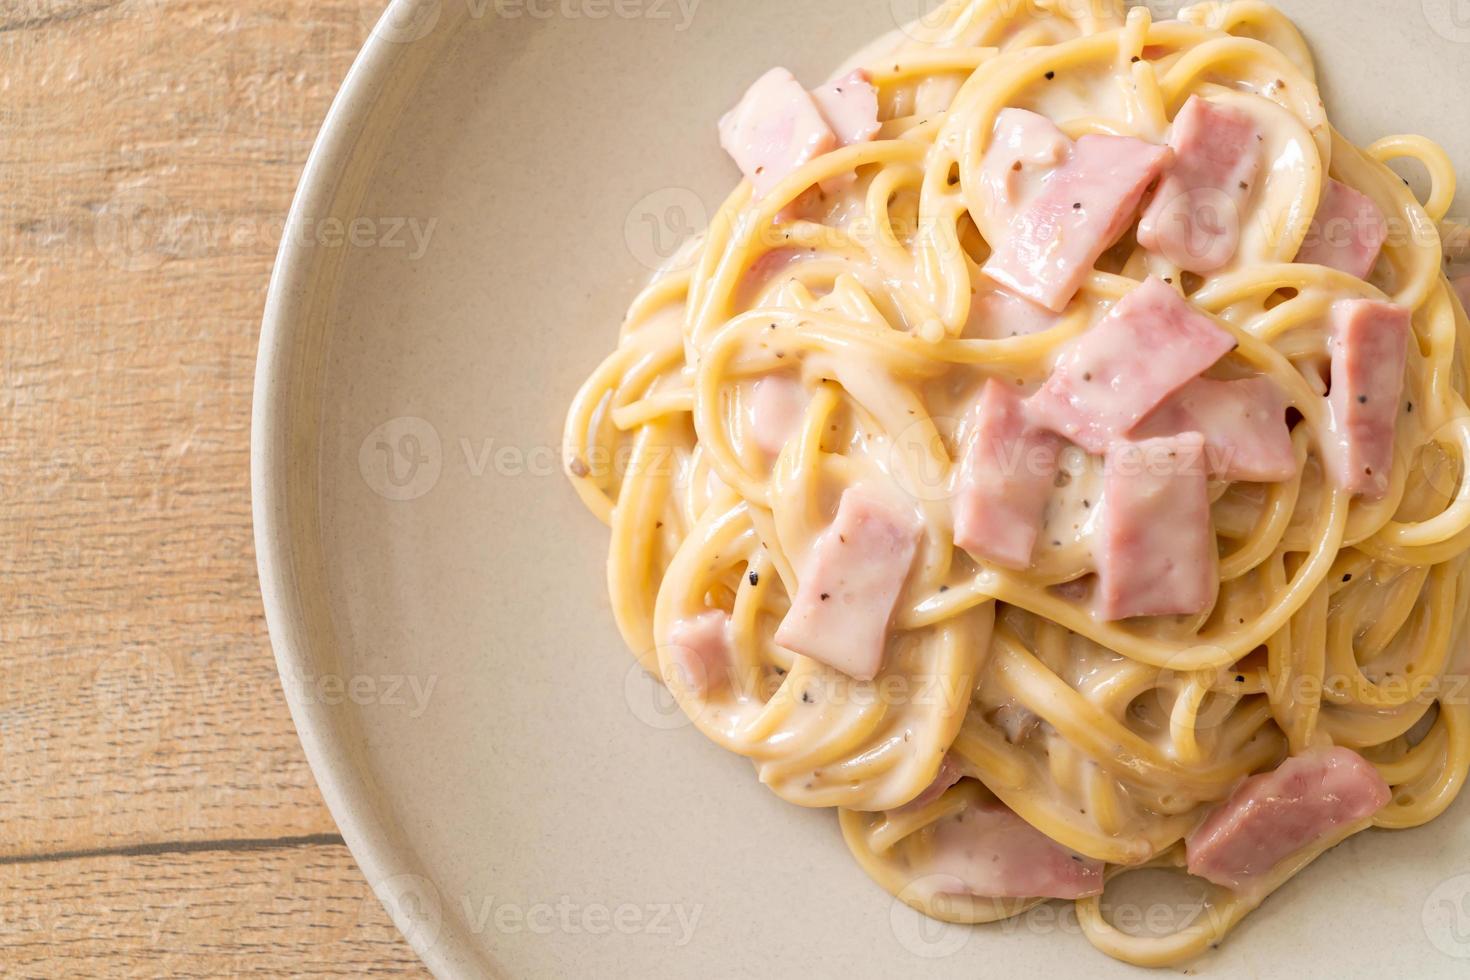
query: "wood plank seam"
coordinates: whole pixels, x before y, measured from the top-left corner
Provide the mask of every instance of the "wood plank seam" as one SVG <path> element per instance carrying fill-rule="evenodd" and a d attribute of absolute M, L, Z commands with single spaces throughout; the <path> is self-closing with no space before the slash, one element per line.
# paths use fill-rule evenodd
<path fill-rule="evenodd" d="M 341 834 L 311 834 L 257 839 L 228 839 L 193 841 L 163 841 L 116 847 L 0 856 L 0 866 L 7 866 L 111 857 L 141 857 L 208 852 L 246 852 L 317 846 L 346 846 Z"/>

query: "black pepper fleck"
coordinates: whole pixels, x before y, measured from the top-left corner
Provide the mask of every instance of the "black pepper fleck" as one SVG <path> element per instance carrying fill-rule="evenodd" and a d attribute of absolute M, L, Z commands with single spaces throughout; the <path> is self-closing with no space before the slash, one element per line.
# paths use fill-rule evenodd
<path fill-rule="evenodd" d="M 1353 576 L 1349 573 L 1350 574 L 1345 574 L 1342 578 L 1342 583 L 1347 583 L 1351 581 Z"/>
<path fill-rule="evenodd" d="M 1045 75 L 1046 80 L 1054 80 L 1056 76 L 1056 71 L 1048 71 Z"/>
<path fill-rule="evenodd" d="M 751 586 L 757 586 L 759 583 L 759 573 L 753 570 L 749 574 L 748 579 Z"/>
<path fill-rule="evenodd" d="M 831 598 L 829 593 L 822 593 L 820 596 L 821 601 L 827 601 Z"/>

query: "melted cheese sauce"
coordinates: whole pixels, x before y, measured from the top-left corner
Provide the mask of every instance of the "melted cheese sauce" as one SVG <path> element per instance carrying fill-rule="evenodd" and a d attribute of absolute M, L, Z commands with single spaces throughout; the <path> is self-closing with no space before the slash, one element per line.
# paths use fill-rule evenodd
<path fill-rule="evenodd" d="M 844 837 L 868 873 L 914 906 L 951 921 L 993 921 L 1035 904 L 915 891 L 939 821 L 978 800 L 999 800 L 1062 847 L 1108 864 L 1110 871 L 1182 864 L 1184 836 L 1248 774 L 1321 744 L 1360 750 L 1396 789 L 1377 826 L 1415 827 L 1445 810 L 1470 770 L 1470 709 L 1442 697 L 1465 610 L 1464 553 L 1470 542 L 1470 490 L 1461 478 L 1470 443 L 1462 348 L 1468 322 L 1446 279 L 1435 229 L 1453 195 L 1453 169 L 1426 140 L 1365 152 L 1341 140 L 1326 118 L 1307 47 L 1287 20 L 1260 3 L 1202 4 L 1165 23 L 1115 4 L 1012 4 L 972 0 L 873 45 L 836 73 L 866 67 L 881 93 L 879 138 L 817 158 L 767 199 L 739 188 L 710 226 L 634 303 L 617 347 L 573 403 L 567 427 L 568 469 L 583 500 L 611 526 L 610 589 L 624 639 L 650 670 L 661 670 L 703 734 L 752 760 L 764 785 L 798 806 L 841 807 Z M 1029 396 L 1049 377 L 1063 350 L 1149 274 L 1174 282 L 1243 341 L 1210 376 L 1268 376 L 1290 402 L 1300 471 L 1282 484 L 1210 483 L 1222 585 L 1215 607 L 1203 614 L 1108 624 L 1093 611 L 1104 484 L 1099 458 L 1068 448 L 1046 504 L 1031 568 L 1019 573 L 977 561 L 953 544 L 959 460 L 981 386 L 994 378 Z M 1126 235 L 1103 256 L 1066 312 L 1040 330 L 975 313 L 991 284 L 978 271 L 1008 225 L 986 194 L 982 138 L 1005 107 L 1046 115 L 1072 139 L 1093 132 L 1165 142 L 1172 113 L 1193 93 L 1248 112 L 1260 125 L 1265 166 L 1239 217 L 1241 242 L 1230 263 L 1207 277 L 1189 276 Z M 917 554 L 894 614 L 882 674 L 858 682 L 774 642 L 809 555 L 848 488 L 879 488 L 924 527 Z M 1324 478 L 1319 447 L 1337 435 L 1327 408 L 1329 311 L 1335 301 L 1388 298 L 1414 311 L 1411 348 L 1390 493 L 1377 503 L 1351 497 Z M 1389 244 L 1369 281 L 1294 263 L 1329 172 L 1423 235 Z M 1095 897 L 1078 900 L 1085 933 L 1105 953 L 1147 965 L 1180 962 L 1208 947 L 1318 851 L 1246 894 L 1220 896 L 1219 915 L 1166 940 L 1129 937 L 1106 922 Z M 704 694 L 679 689 L 667 672 L 671 627 L 714 608 L 729 614 L 730 684 Z M 807 395 L 780 454 L 760 448 L 753 386 L 772 374 L 796 380 Z M 1419 202 L 1383 163 L 1392 155 L 1414 155 L 1434 178 L 1429 201 Z M 933 781 L 947 755 L 969 778 L 925 807 L 899 811 Z M 1411 677 L 1425 684 L 1404 694 L 1390 680 Z"/>

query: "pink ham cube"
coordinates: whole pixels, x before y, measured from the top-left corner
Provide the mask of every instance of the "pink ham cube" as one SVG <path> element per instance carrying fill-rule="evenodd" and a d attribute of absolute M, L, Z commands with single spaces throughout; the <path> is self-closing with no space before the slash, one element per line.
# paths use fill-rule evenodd
<path fill-rule="evenodd" d="M 1161 280 L 1153 277 L 1122 298 L 1106 316 L 1065 350 L 1051 376 L 1027 405 L 1032 419 L 1099 456 L 1168 398 L 1236 347 L 1235 339 Z"/>
<path fill-rule="evenodd" d="M 775 636 L 776 643 L 858 680 L 873 680 L 882 668 L 887 640 L 888 625 L 913 563 L 922 529 L 916 515 L 897 508 L 857 487 L 843 493 L 834 523 L 817 540 L 802 567 L 799 588 Z"/>
<path fill-rule="evenodd" d="M 798 430 L 805 414 L 808 398 L 800 383 L 787 375 L 770 375 L 758 381 L 752 389 L 750 409 L 751 433 L 752 440 L 766 455 L 777 456 Z"/>
<path fill-rule="evenodd" d="M 694 617 L 679 620 L 674 623 L 664 652 L 672 673 L 665 681 L 680 685 L 694 697 L 703 699 L 726 683 L 731 662 L 730 617 L 723 611 L 711 610 Z"/>
<path fill-rule="evenodd" d="M 1340 270 L 1361 279 L 1366 279 L 1374 267 L 1387 236 L 1387 226 L 1382 212 L 1370 198 L 1348 185 L 1329 179 L 1303 245 L 1296 258 L 1297 263 L 1321 265 Z"/>
<path fill-rule="evenodd" d="M 1203 436 L 1197 432 L 1117 446 L 1108 455 L 1105 466 L 1103 513 L 1098 559 L 1100 612 L 1105 620 L 1114 621 L 1143 616 L 1192 615 L 1206 611 L 1214 602 L 1218 587 L 1218 553 L 1211 519 Z"/>
<path fill-rule="evenodd" d="M 1143 195 L 1169 161 L 1172 154 L 1169 148 L 1126 137 L 1087 135 L 1075 142 L 1065 160 L 1043 182 L 1040 189 L 1010 223 L 1009 232 L 1000 241 L 991 243 L 995 250 L 982 269 L 988 276 L 1017 293 L 1057 313 L 1066 308 L 1104 251 L 1114 244 L 1133 222 Z"/>
<path fill-rule="evenodd" d="M 967 339 L 1003 339 L 1036 334 L 1053 328 L 1062 320 L 1058 315 L 1004 289 L 983 289 L 974 297 L 964 334 Z"/>
<path fill-rule="evenodd" d="M 719 125 L 721 144 L 752 183 L 757 200 L 766 196 L 783 180 L 808 162 L 836 148 L 838 140 L 811 96 L 788 70 L 776 67 L 754 83 L 737 106 L 722 119 Z"/>
<path fill-rule="evenodd" d="M 1380 499 L 1387 493 L 1394 460 L 1395 433 L 1403 391 L 1412 313 L 1402 306 L 1374 300 L 1341 301 L 1332 308 L 1332 384 L 1329 400 L 1331 427 L 1322 444 L 1324 462 L 1336 485 L 1372 500 Z"/>
<path fill-rule="evenodd" d="M 1230 263 L 1238 248 L 1243 212 L 1263 165 L 1262 127 L 1248 112 L 1192 96 L 1174 119 L 1169 143 L 1176 157 L 1140 221 L 1137 240 L 1145 248 L 1158 253 L 1182 269 L 1198 273 L 1210 273 Z"/>
<path fill-rule="evenodd" d="M 1104 862 L 1077 855 L 1039 831 L 1001 803 L 973 805 L 939 821 L 934 828 L 930 858 L 923 870 L 936 894 L 964 894 L 995 898 L 1044 898 L 1077 899 L 1102 893 Z"/>
<path fill-rule="evenodd" d="M 1286 424 L 1286 403 L 1278 387 L 1267 377 L 1228 381 L 1197 378 L 1175 394 L 1133 431 L 1136 438 L 1146 439 L 1193 431 L 1203 433 L 1206 441 L 1206 461 L 1212 476 L 1233 482 L 1279 482 L 1293 478 L 1298 468 L 1290 431 Z"/>
<path fill-rule="evenodd" d="M 991 378 L 984 387 L 978 407 L 976 422 L 962 461 L 959 490 L 956 500 L 955 543 L 975 558 L 1018 570 L 1028 567 L 1058 466 L 1061 440 L 1046 431 L 1033 428 L 1025 417 L 1023 402 L 1011 386 Z"/>
<path fill-rule="evenodd" d="M 982 160 L 981 179 L 989 209 L 1000 219 L 1010 221 L 1041 186 L 1041 182 L 1071 154 L 1073 142 L 1046 117 L 1026 110 L 1006 107 L 997 116 L 990 144 Z"/>
<path fill-rule="evenodd" d="M 1243 889 L 1269 874 L 1282 860 L 1378 813 L 1390 800 L 1391 790 L 1374 766 L 1351 750 L 1338 747 L 1290 758 L 1274 771 L 1250 777 L 1186 839 L 1188 872 L 1229 889 Z"/>
<path fill-rule="evenodd" d="M 813 90 L 811 97 L 841 145 L 846 146 L 871 140 L 880 130 L 878 93 L 866 71 L 857 70 L 842 78 Z"/>
<path fill-rule="evenodd" d="M 764 198 L 783 180 L 810 161 L 837 148 L 871 140 L 880 129 L 878 94 L 866 72 L 857 71 L 808 93 L 788 70 L 776 67 L 752 85 L 740 103 L 719 122 L 721 143 L 753 185 L 756 199 Z"/>

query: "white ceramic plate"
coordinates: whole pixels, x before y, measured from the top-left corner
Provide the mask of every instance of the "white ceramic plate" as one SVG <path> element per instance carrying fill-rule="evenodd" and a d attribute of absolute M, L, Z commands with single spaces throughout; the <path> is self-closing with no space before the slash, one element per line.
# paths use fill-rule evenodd
<path fill-rule="evenodd" d="M 756 75 L 777 62 L 815 80 L 863 44 L 923 10 L 920 0 L 421 0 L 392 5 L 345 84 L 306 172 L 269 298 L 255 400 L 254 494 L 264 602 L 291 707 L 322 790 L 368 878 L 426 962 L 441 976 L 986 976 L 1005 970 L 1109 977 L 1136 972 L 1097 955 L 1067 922 L 1041 917 L 979 930 L 925 926 L 868 880 L 846 854 L 832 814 L 790 808 L 757 785 L 749 765 L 707 744 L 634 668 L 613 627 L 602 578 L 606 536 L 556 471 L 563 408 L 578 384 L 611 346 L 624 307 L 651 268 L 724 197 L 736 175 L 716 147 L 712 124 Z M 1220 976 L 1465 975 L 1470 966 L 1470 806 L 1423 830 L 1358 836 L 1292 882 L 1196 970 Z M 1283 0 L 1315 45 L 1335 121 L 1360 143 L 1394 131 L 1426 132 L 1470 164 L 1463 94 L 1470 90 L 1470 24 L 1460 0 Z"/>

